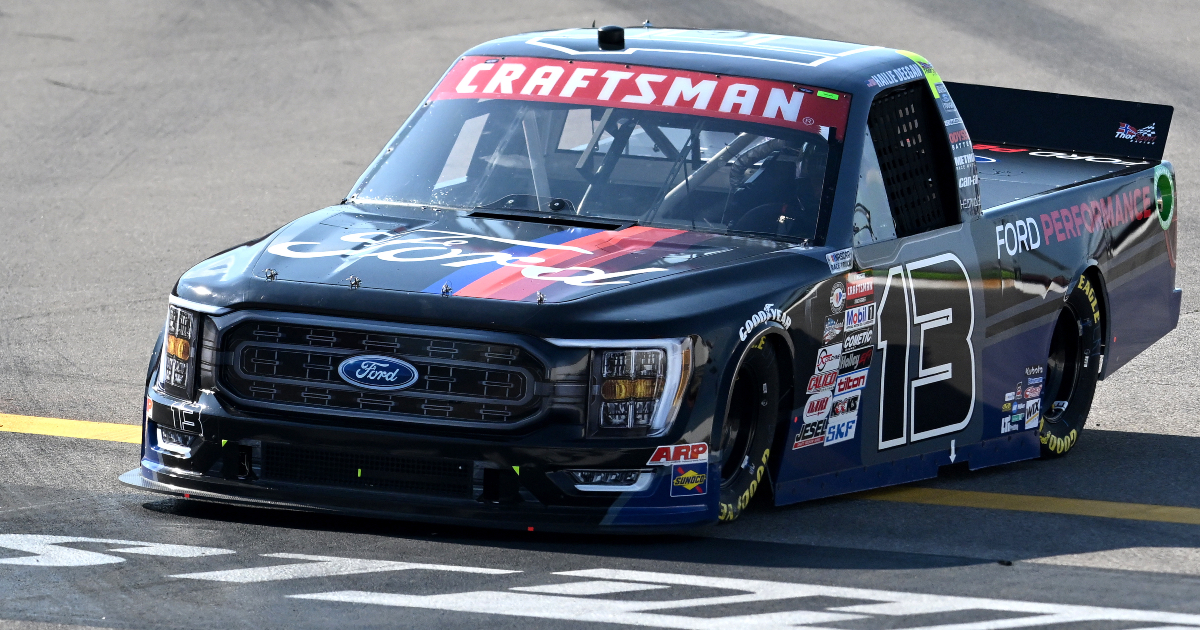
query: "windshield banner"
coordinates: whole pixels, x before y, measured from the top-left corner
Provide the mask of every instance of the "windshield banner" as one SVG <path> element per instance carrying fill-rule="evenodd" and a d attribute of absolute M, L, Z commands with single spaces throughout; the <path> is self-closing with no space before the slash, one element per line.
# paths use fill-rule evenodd
<path fill-rule="evenodd" d="M 822 128 L 836 128 L 836 139 L 842 139 L 848 114 L 850 95 L 792 83 L 623 64 L 516 57 L 499 58 L 462 57 L 435 90 L 432 99 L 465 98 L 496 98 L 624 108 L 699 115 L 783 126 L 813 133 L 822 133 Z"/>

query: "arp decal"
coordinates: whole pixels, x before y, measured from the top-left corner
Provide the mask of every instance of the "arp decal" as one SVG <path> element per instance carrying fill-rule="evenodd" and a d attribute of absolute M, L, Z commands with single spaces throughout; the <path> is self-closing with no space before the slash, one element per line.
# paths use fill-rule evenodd
<path fill-rule="evenodd" d="M 749 318 L 739 330 L 739 336 L 742 341 L 745 341 L 751 332 L 760 324 L 770 321 L 774 321 L 779 323 L 786 329 L 791 327 L 792 320 L 788 315 L 781 310 L 768 303 L 759 311 Z"/>
<path fill-rule="evenodd" d="M 646 465 L 654 466 L 703 463 L 708 462 L 708 443 L 699 443 L 663 446 L 658 446 Z"/>
<path fill-rule="evenodd" d="M 670 496 L 674 497 L 705 495 L 706 491 L 708 463 L 694 463 L 692 464 L 678 464 L 671 467 L 672 475 Z"/>

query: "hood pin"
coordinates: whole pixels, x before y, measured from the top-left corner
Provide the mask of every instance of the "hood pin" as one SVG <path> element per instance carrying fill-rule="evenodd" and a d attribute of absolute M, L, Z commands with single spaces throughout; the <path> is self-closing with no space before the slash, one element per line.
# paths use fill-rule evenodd
<path fill-rule="evenodd" d="M 449 297 L 453 290 L 452 286 L 448 281 L 441 287 L 441 295 L 444 297 Z"/>
<path fill-rule="evenodd" d="M 537 297 L 537 304 L 543 304 L 545 300 L 545 295 L 540 291 L 538 291 L 536 295 Z"/>
<path fill-rule="evenodd" d="M 351 290 L 358 289 L 361 285 L 361 279 L 356 276 L 352 275 L 346 280 L 349 280 Z"/>
<path fill-rule="evenodd" d="M 267 268 L 264 272 L 266 280 L 273 281 L 277 279 L 278 273 L 275 269 Z"/>

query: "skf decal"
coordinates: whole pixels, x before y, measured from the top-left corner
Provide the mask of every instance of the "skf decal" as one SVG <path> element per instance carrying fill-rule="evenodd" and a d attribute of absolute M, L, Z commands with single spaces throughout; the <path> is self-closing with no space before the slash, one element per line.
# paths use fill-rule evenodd
<path fill-rule="evenodd" d="M 679 445 L 663 446 L 658 446 L 646 465 L 654 465 L 658 466 L 667 465 L 704 463 L 708 462 L 708 446 L 705 442 Z"/>
<path fill-rule="evenodd" d="M 783 325 L 785 329 L 790 328 L 792 320 L 789 316 L 780 309 L 774 308 L 773 304 L 767 303 L 763 309 L 756 313 L 749 319 L 745 323 L 739 330 L 739 336 L 742 341 L 746 340 L 750 332 L 759 325 L 768 321 L 775 321 Z"/>
<path fill-rule="evenodd" d="M 708 463 L 672 465 L 672 476 L 671 493 L 672 497 L 705 495 L 706 491 L 707 473 Z"/>

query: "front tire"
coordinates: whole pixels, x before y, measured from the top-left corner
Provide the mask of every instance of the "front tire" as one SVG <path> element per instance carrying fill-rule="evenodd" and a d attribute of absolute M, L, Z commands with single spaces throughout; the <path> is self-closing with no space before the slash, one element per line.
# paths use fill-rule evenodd
<path fill-rule="evenodd" d="M 729 522 L 737 519 L 763 485 L 780 411 L 781 388 L 777 353 L 764 335 L 753 341 L 744 354 L 731 387 L 728 406 L 720 436 L 714 441 L 719 453 L 716 461 L 721 473 L 719 521 Z"/>
<path fill-rule="evenodd" d="M 1094 285 L 1082 274 L 1076 286 L 1064 304 L 1055 326 L 1048 358 L 1042 399 L 1044 403 L 1038 431 L 1043 457 L 1060 457 L 1070 451 L 1077 442 L 1086 422 L 1097 384 L 1102 355 L 1102 322 Z"/>

